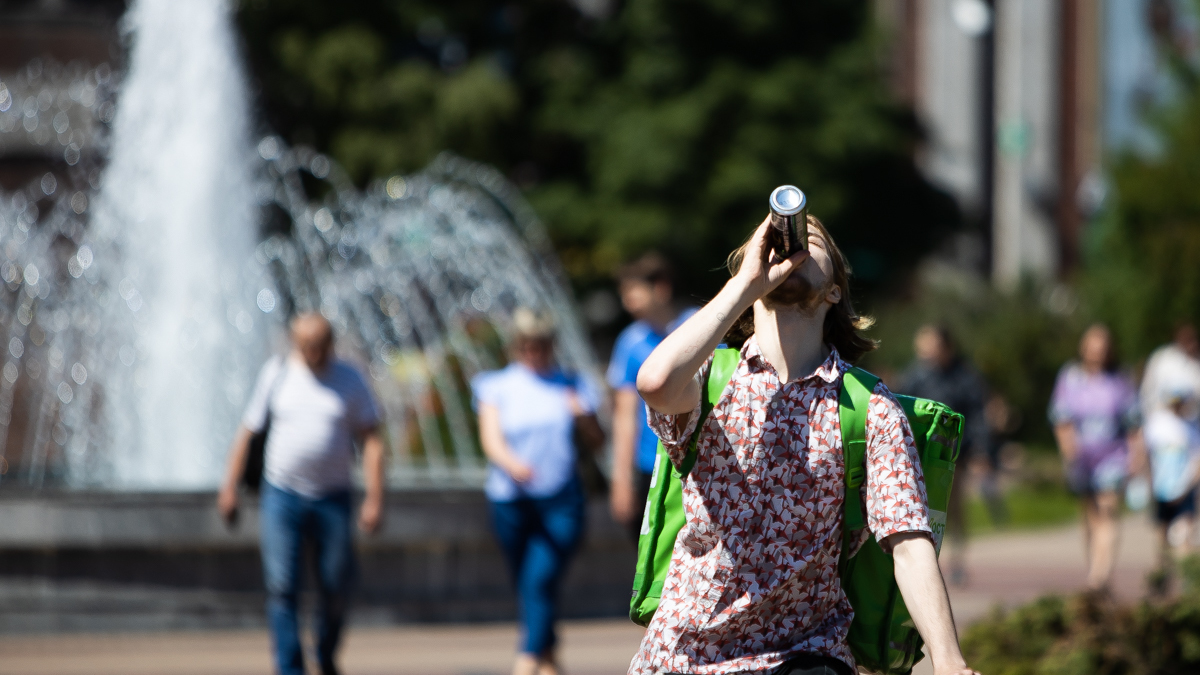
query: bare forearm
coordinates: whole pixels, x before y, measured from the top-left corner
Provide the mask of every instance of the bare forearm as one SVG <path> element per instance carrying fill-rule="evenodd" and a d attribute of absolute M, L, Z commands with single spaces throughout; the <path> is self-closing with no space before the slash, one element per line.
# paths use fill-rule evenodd
<path fill-rule="evenodd" d="M 905 533 L 892 536 L 896 581 L 911 616 L 918 630 L 928 645 L 935 672 L 949 672 L 960 671 L 966 666 L 959 645 L 949 601 L 932 541 L 922 533 Z"/>
<path fill-rule="evenodd" d="M 644 363 L 638 374 L 637 386 L 642 397 L 651 408 L 666 414 L 680 414 L 690 412 L 694 407 L 699 395 L 694 376 L 736 320 L 755 300 L 748 284 L 736 276 L 709 302 L 659 344 Z"/>
<path fill-rule="evenodd" d="M 637 393 L 629 388 L 616 391 L 614 398 L 614 413 L 612 425 L 613 447 L 612 475 L 614 483 L 632 483 L 635 447 L 637 435 L 637 419 L 636 406 L 642 404 Z"/>
<path fill-rule="evenodd" d="M 1075 433 L 1074 426 L 1069 423 L 1059 423 L 1054 428 L 1054 433 L 1056 441 L 1060 451 L 1064 458 L 1069 460 L 1073 458 L 1075 454 Z"/>
<path fill-rule="evenodd" d="M 492 405 L 481 402 L 478 416 L 481 446 L 485 455 L 489 461 L 511 475 L 522 473 L 526 468 L 512 451 L 504 437 L 498 409 Z"/>
<path fill-rule="evenodd" d="M 384 491 L 385 473 L 386 446 L 381 434 L 377 430 L 366 435 L 363 444 L 363 475 L 367 500 L 377 500 L 382 499 Z"/>
<path fill-rule="evenodd" d="M 230 447 L 227 466 L 223 484 L 226 489 L 235 489 L 242 478 L 245 468 L 249 451 L 250 440 L 253 434 L 243 426 L 239 426 Z"/>
<path fill-rule="evenodd" d="M 491 462 L 503 468 L 509 466 L 513 458 L 515 457 L 502 437 L 498 438 L 493 434 L 483 433 L 481 430 L 481 444 L 485 457 Z"/>

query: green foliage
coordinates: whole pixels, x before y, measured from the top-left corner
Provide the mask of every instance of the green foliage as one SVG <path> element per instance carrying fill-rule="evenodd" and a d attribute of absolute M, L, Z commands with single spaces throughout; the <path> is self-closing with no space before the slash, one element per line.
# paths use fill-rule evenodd
<path fill-rule="evenodd" d="M 1184 592 L 1176 599 L 1160 602 L 1144 601 L 1134 606 L 1122 606 L 1089 594 L 1069 598 L 1047 597 L 1008 612 L 997 610 L 991 616 L 968 629 L 962 640 L 964 655 L 972 667 L 989 675 L 1169 675 L 1199 672 L 1200 668 L 1200 558 L 1193 556 L 1180 566 L 1184 582 Z"/>
<path fill-rule="evenodd" d="M 1079 312 L 1062 313 L 1051 311 L 1045 290 L 1028 282 L 1011 293 L 1001 292 L 965 278 L 953 277 L 935 284 L 925 284 L 912 300 L 887 302 L 877 309 L 878 328 L 871 334 L 882 343 L 880 349 L 868 355 L 864 366 L 884 374 L 901 371 L 913 358 L 912 339 L 917 327 L 927 323 L 946 324 L 960 344 L 960 349 L 979 370 L 988 382 L 1019 414 L 1018 437 L 1047 444 L 1052 441 L 1046 409 L 1058 370 L 1075 355 L 1083 318 Z"/>
<path fill-rule="evenodd" d="M 291 141 L 308 143 L 336 157 L 358 181 L 419 168 L 443 149 L 495 164 L 521 184 L 548 226 L 570 275 L 581 285 L 604 282 L 621 261 L 654 246 L 680 261 L 684 285 L 706 293 L 723 281 L 722 260 L 766 213 L 766 197 L 777 184 L 792 182 L 809 192 L 812 211 L 830 225 L 867 286 L 876 287 L 893 271 L 914 262 L 959 222 L 953 203 L 922 180 L 910 159 L 917 124 L 888 94 L 868 0 L 743 0 L 627 0 L 608 19 L 585 19 L 565 0 L 447 0 L 443 2 L 384 0 L 243 0 L 239 17 L 269 123 Z"/>
<path fill-rule="evenodd" d="M 1056 526 L 1078 521 L 1080 514 L 1080 500 L 1066 488 L 1063 478 L 1061 460 L 1053 447 L 1031 446 L 1027 450 L 1012 485 L 1003 495 L 1003 519 L 998 523 L 984 500 L 978 496 L 969 501 L 967 507 L 967 527 L 970 536 L 1003 530 L 1019 530 Z M 959 474 L 960 478 L 966 476 L 964 472 Z"/>
<path fill-rule="evenodd" d="M 581 176 L 548 184 L 532 193 L 535 205 L 559 229 L 568 264 L 578 276 L 607 274 L 615 258 L 654 244 L 706 269 L 716 268 L 765 213 L 765 195 L 778 183 L 793 182 L 809 192 L 812 211 L 829 223 L 867 281 L 878 281 L 883 270 L 869 264 L 890 254 L 911 259 L 954 224 L 953 210 L 917 178 L 906 155 L 914 134 L 909 119 L 891 101 L 881 79 L 863 3 L 691 2 L 645 0 L 630 3 L 598 41 L 616 67 L 599 64 L 595 52 L 567 48 L 545 59 L 546 103 L 539 116 L 542 127 L 581 144 L 588 170 Z"/>
<path fill-rule="evenodd" d="M 358 180 L 421 168 L 440 151 L 447 149 L 493 162 L 503 157 L 498 140 L 512 125 L 520 107 L 520 95 L 512 81 L 493 60 L 477 57 L 446 72 L 423 58 L 396 58 L 395 34 L 413 34 L 420 19 L 437 17 L 413 7 L 406 13 L 383 2 L 351 2 L 332 5 L 316 2 L 245 2 L 240 14 L 269 122 L 295 142 L 311 143 L 333 155 Z"/>

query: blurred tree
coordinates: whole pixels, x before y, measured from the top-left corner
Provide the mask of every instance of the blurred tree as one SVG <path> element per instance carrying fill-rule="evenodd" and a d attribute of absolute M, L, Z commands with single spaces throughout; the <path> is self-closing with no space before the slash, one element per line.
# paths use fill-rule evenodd
<path fill-rule="evenodd" d="M 404 2 L 392 1 L 243 0 L 239 17 L 269 123 L 292 141 L 309 143 L 333 155 L 359 180 L 419 168 L 443 148 L 497 165 L 522 186 L 551 231 L 568 272 L 581 287 L 605 281 L 621 261 L 650 247 L 660 247 L 680 263 L 683 287 L 707 294 L 723 281 L 723 259 L 766 213 L 766 197 L 776 185 L 793 182 L 810 194 L 811 211 L 829 223 L 867 288 L 878 287 L 934 247 L 960 222 L 952 201 L 920 178 L 911 156 L 919 132 L 911 113 L 891 100 L 868 0 L 741 0 L 628 0 L 600 19 L 583 15 L 566 0 Z"/>
<path fill-rule="evenodd" d="M 512 153 L 505 141 L 517 124 L 522 105 L 521 94 L 505 68 L 511 57 L 504 48 L 514 32 L 503 6 L 493 2 L 447 3 L 349 0 L 332 4 L 318 0 L 243 0 L 239 13 L 248 55 L 268 124 L 294 143 L 308 143 L 334 156 L 359 182 L 398 171 L 411 172 L 421 168 L 441 150 L 447 150 L 504 166 Z M 462 26 L 448 27 L 441 15 L 454 15 Z M 492 48 L 472 57 L 468 43 Z"/>
<path fill-rule="evenodd" d="M 1171 44 L 1162 44 L 1163 54 L 1175 64 L 1177 95 L 1168 107 L 1155 113 L 1153 120 L 1158 131 L 1160 151 L 1149 155 L 1130 151 L 1117 157 L 1112 167 L 1113 204 L 1092 227 L 1085 270 L 1079 283 L 1089 312 L 1113 325 L 1127 357 L 1142 357 L 1170 339 L 1174 327 L 1184 320 L 1200 326 L 1200 135 L 1200 68 Z"/>

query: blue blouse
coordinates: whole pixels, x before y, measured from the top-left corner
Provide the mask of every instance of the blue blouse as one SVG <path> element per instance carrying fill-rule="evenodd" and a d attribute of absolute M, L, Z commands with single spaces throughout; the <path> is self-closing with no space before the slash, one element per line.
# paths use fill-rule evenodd
<path fill-rule="evenodd" d="M 575 475 L 576 453 L 573 440 L 574 420 L 568 401 L 569 393 L 573 390 L 586 412 L 593 412 L 598 404 L 598 393 L 583 379 L 557 369 L 546 375 L 540 374 L 520 363 L 514 363 L 501 370 L 482 373 L 471 380 L 475 403 L 485 403 L 497 407 L 504 437 L 514 454 L 532 468 L 533 476 L 528 482 L 518 483 L 496 465 L 490 465 L 485 491 L 490 500 L 500 502 L 513 501 L 517 499 L 549 497 L 560 491 Z"/>

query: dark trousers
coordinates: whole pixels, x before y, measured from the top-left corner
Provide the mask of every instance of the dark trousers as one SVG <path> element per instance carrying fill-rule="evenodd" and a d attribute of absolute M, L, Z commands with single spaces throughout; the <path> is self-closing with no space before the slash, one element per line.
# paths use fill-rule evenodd
<path fill-rule="evenodd" d="M 556 643 L 555 629 L 557 592 L 564 572 L 582 537 L 585 517 L 585 498 L 578 480 L 573 480 L 554 496 L 543 498 L 526 498 L 508 502 L 491 502 L 491 511 L 494 530 L 505 557 L 516 588 L 523 635 L 521 652 L 537 656 L 547 655 Z"/>
<path fill-rule="evenodd" d="M 319 599 L 315 627 L 318 664 L 323 675 L 337 675 L 334 657 L 339 644 L 354 574 L 354 560 L 350 493 L 342 492 L 316 499 L 309 498 L 277 488 L 263 481 L 261 502 L 260 533 L 263 569 L 267 593 L 267 612 L 277 670 L 280 675 L 305 675 L 299 632 L 297 605 L 302 579 L 303 543 L 309 539 L 315 546 Z"/>
<path fill-rule="evenodd" d="M 844 662 L 835 658 L 823 655 L 811 653 L 803 653 L 794 656 L 771 672 L 771 675 L 855 675 L 854 671 Z"/>
<path fill-rule="evenodd" d="M 771 675 L 855 675 L 847 663 L 832 657 L 809 653 L 804 653 L 793 657 L 774 671 Z"/>

